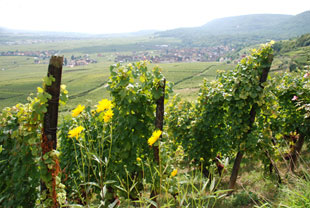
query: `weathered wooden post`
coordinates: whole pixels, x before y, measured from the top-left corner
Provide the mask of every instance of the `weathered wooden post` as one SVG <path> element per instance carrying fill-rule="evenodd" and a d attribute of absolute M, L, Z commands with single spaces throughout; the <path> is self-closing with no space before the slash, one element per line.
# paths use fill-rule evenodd
<path fill-rule="evenodd" d="M 165 91 L 166 79 L 163 80 L 163 85 L 161 86 L 160 87 L 162 91 L 163 95 L 156 101 L 156 113 L 155 128 L 156 130 L 160 130 L 163 131 L 164 112 L 164 105 Z M 155 161 L 156 159 L 157 164 L 159 164 L 159 150 L 158 146 L 153 146 Z"/>
<path fill-rule="evenodd" d="M 244 152 L 239 150 L 235 159 L 231 175 L 229 185 L 229 189 L 233 189 L 229 192 L 230 195 L 235 187 L 235 186 L 239 170 L 242 158 L 243 158 Z M 264 89 L 264 87 L 262 84 L 267 80 L 268 74 L 270 70 L 271 64 L 273 60 L 273 56 L 271 53 L 268 57 L 268 64 L 263 68 L 262 73 L 260 79 L 260 84 L 259 84 L 262 89 Z M 258 107 L 259 106 L 255 103 L 251 108 L 249 115 L 250 115 L 249 121 L 249 130 L 245 133 L 245 137 L 246 137 L 251 133 L 253 124 L 254 124 L 256 115 L 256 111 Z"/>
<path fill-rule="evenodd" d="M 156 102 L 156 113 L 155 128 L 156 130 L 160 130 L 163 131 L 164 112 L 164 107 L 165 91 L 166 79 L 163 80 L 163 85 L 159 87 L 162 91 L 162 95 Z M 153 149 L 155 161 L 159 166 L 161 165 L 160 162 L 159 151 L 160 151 L 158 146 L 153 146 Z M 158 193 L 156 193 L 157 191 L 158 190 L 153 190 L 151 193 L 151 198 L 155 197 Z M 155 208 L 156 206 L 152 205 L 151 204 L 151 208 Z M 158 207 L 160 207 L 159 203 L 157 203 L 157 208 Z M 162 137 L 161 135 L 160 138 Z M 156 189 L 156 187 L 154 188 Z M 161 187 L 161 184 L 160 185 Z"/>
<path fill-rule="evenodd" d="M 295 168 L 299 167 L 298 166 L 297 164 L 299 155 L 302 149 L 302 145 L 303 147 L 305 137 L 304 134 L 300 133 L 298 129 L 297 128 L 297 132 L 299 136 L 297 141 L 293 148 L 293 150 L 290 156 L 290 169 L 293 173 L 295 172 Z"/>
<path fill-rule="evenodd" d="M 63 56 L 52 56 L 49 63 L 47 76 L 49 77 L 51 76 L 55 79 L 50 86 L 45 86 L 45 92 L 50 93 L 51 97 L 48 101 L 47 111 L 44 115 L 44 121 L 43 125 L 41 146 L 42 148 L 42 158 L 46 154 L 53 150 L 56 150 L 57 144 L 57 139 L 56 132 L 57 134 L 58 113 L 59 103 L 60 89 L 62 70 L 63 60 Z M 51 174 L 52 182 L 52 194 L 47 189 L 48 185 L 41 181 L 41 192 L 45 190 L 52 196 L 53 203 L 53 207 L 59 207 L 57 200 L 57 195 L 55 187 L 56 185 L 56 177 L 59 172 L 59 164 L 57 159 L 53 170 L 49 170 L 49 174 Z"/>

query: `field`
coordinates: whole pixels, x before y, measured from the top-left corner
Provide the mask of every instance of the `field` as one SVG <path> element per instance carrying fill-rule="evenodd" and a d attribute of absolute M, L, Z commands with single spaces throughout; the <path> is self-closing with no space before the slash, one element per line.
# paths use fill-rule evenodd
<path fill-rule="evenodd" d="M 15 56 L 2 56 L 0 59 L 0 108 L 14 105 L 20 102 L 25 102 L 30 93 L 36 92 L 36 88 L 42 84 L 42 79 L 47 73 L 48 64 L 33 64 L 33 57 Z M 109 67 L 115 62 L 107 61 L 103 58 L 99 58 L 94 55 L 90 54 L 90 57 L 94 57 L 99 63 L 82 66 L 76 66 L 72 68 L 68 67 L 63 67 L 62 83 L 66 85 L 69 92 L 69 100 L 66 107 L 61 110 L 72 109 L 79 103 L 86 102 L 93 104 L 104 97 L 110 97 L 105 88 L 107 82 L 110 75 Z M 167 80 L 174 83 L 174 94 L 181 94 L 184 99 L 193 100 L 198 95 L 199 87 L 203 82 L 203 78 L 209 81 L 214 79 L 218 70 L 231 70 L 235 65 L 216 62 L 202 62 L 186 63 L 178 62 L 176 63 L 161 63 L 156 65 L 161 67 Z M 275 58 L 275 60 L 272 68 L 278 72 L 280 65 L 283 71 L 283 57 Z M 148 67 L 153 68 L 156 64 L 150 64 Z M 71 57 L 67 52 L 64 57 Z M 108 53 L 109 55 L 113 56 L 113 53 Z"/>
<path fill-rule="evenodd" d="M 72 109 L 79 103 L 89 102 L 94 104 L 101 99 L 109 96 L 105 88 L 107 82 L 110 75 L 109 67 L 113 64 L 112 60 L 115 53 L 107 52 L 101 57 L 97 57 L 98 45 L 103 45 L 101 49 L 107 51 L 103 42 L 97 40 L 96 44 L 90 41 L 81 41 L 78 45 L 75 40 L 69 44 L 56 43 L 52 44 L 38 44 L 37 48 L 32 45 L 12 46 L 3 50 L 9 50 L 13 51 L 18 50 L 22 51 L 33 50 L 58 50 L 67 52 L 58 55 L 64 55 L 64 57 L 69 58 L 74 54 L 74 56 L 81 56 L 87 53 L 89 57 L 95 59 L 98 63 L 81 66 L 69 67 L 65 66 L 63 69 L 62 83 L 66 85 L 70 96 L 69 101 L 65 109 Z M 0 108 L 14 105 L 20 102 L 24 102 L 28 96 L 36 91 L 36 87 L 41 86 L 42 78 L 46 75 L 48 66 L 47 61 L 43 64 L 34 64 L 34 58 L 23 56 L 0 56 Z M 162 69 L 167 80 L 175 84 L 174 88 L 175 92 L 180 94 L 190 100 L 197 95 L 199 89 L 199 85 L 202 84 L 204 78 L 211 80 L 215 78 L 217 70 L 223 70 L 232 69 L 234 65 L 228 65 L 223 63 L 207 62 L 179 63 L 162 63 L 158 64 Z M 67 49 L 71 44 L 76 46 L 70 49 Z M 150 64 L 149 67 L 153 68 L 156 64 Z M 121 47 L 122 48 L 117 50 L 125 49 Z M 86 46 L 88 44 L 91 46 Z"/>
<path fill-rule="evenodd" d="M 128 55 L 136 53 L 145 53 L 157 55 L 158 49 L 158 45 L 168 45 L 172 48 L 179 46 L 181 40 L 173 38 L 162 38 L 150 36 L 138 37 L 122 38 L 118 37 L 112 38 L 76 39 L 60 40 L 31 44 L 1 45 L 0 52 L 15 51 L 43 51 L 54 50 L 69 60 L 71 56 L 86 56 L 96 61 L 97 63 L 74 67 L 64 66 L 62 82 L 68 88 L 70 99 L 67 106 L 61 110 L 73 109 L 78 103 L 85 102 L 89 102 L 93 104 L 104 97 L 109 96 L 105 88 L 108 78 L 110 75 L 109 68 L 114 62 L 115 57 L 119 55 Z M 41 64 L 34 64 L 34 57 L 26 56 L 0 56 L 0 109 L 5 107 L 14 105 L 19 102 L 24 102 L 30 93 L 36 92 L 36 86 L 41 86 L 41 79 L 47 74 L 48 59 L 41 60 Z M 209 81 L 215 78 L 217 70 L 226 70 L 233 69 L 235 65 L 216 62 L 177 62 L 173 63 L 159 63 L 167 80 L 174 83 L 174 94 L 179 93 L 184 98 L 188 100 L 192 100 L 198 95 L 199 87 L 205 77 Z M 288 50 L 282 50 L 276 54 L 271 70 L 276 71 L 288 70 L 293 67 L 302 67 L 309 62 L 309 46 L 307 47 L 294 47 Z M 251 47 L 247 47 L 235 54 L 234 57 L 238 59 L 241 54 L 249 54 Z M 296 43 L 292 41 L 280 43 L 285 45 Z M 149 67 L 153 68 L 156 64 L 150 64 Z"/>

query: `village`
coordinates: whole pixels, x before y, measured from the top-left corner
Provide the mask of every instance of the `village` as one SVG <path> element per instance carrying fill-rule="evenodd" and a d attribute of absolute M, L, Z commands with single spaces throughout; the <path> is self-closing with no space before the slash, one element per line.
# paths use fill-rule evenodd
<path fill-rule="evenodd" d="M 60 53 L 60 51 L 52 50 L 47 50 L 45 51 L 14 51 L 0 52 L 0 56 L 22 56 L 33 57 L 34 59 L 34 64 L 48 64 L 49 58 L 53 55 L 61 54 Z M 70 59 L 64 58 L 64 66 L 75 67 L 73 66 L 78 66 L 87 65 L 91 63 L 97 63 L 97 61 L 93 59 L 90 58 L 88 54 L 87 54 L 83 56 L 76 56 L 72 55 Z"/>
<path fill-rule="evenodd" d="M 93 59 L 90 58 L 88 54 L 87 54 L 83 56 L 76 56 L 72 55 L 70 59 L 64 58 L 64 66 L 67 66 L 73 68 L 71 67 L 80 66 L 87 65 L 93 63 L 97 63 L 97 61 Z"/>
<path fill-rule="evenodd" d="M 224 58 L 226 54 L 235 50 L 227 46 L 212 47 L 192 48 L 171 48 L 167 45 L 159 45 L 159 50 L 154 51 L 132 52 L 130 55 L 126 54 L 126 55 L 118 53 L 116 55 L 114 62 L 133 62 L 141 60 L 148 60 L 154 63 L 163 63 L 184 62 L 211 62 L 218 61 L 222 62 L 230 59 Z"/>
<path fill-rule="evenodd" d="M 44 59 L 48 59 L 49 58 L 53 55 L 59 53 L 59 51 L 52 50 L 40 51 L 17 51 L 19 50 L 15 51 L 0 52 L 0 56 L 24 56 L 35 57 Z"/>
<path fill-rule="evenodd" d="M 162 63 L 185 62 L 228 62 L 233 61 L 225 56 L 229 53 L 235 50 L 228 46 L 206 47 L 182 48 L 170 47 L 167 45 L 156 45 L 157 50 L 147 51 L 135 51 L 127 53 L 116 52 L 109 61 L 113 61 L 116 63 L 137 62 L 135 61 L 147 60 L 153 63 Z M 48 64 L 48 60 L 52 55 L 61 54 L 61 51 L 52 50 L 38 51 L 18 51 L 14 51 L 0 52 L 0 56 L 22 56 L 33 57 L 34 64 Z M 64 57 L 64 66 L 73 67 L 86 65 L 99 62 L 95 59 L 91 58 L 89 54 L 79 56 L 71 55 L 71 57 Z M 103 53 L 98 53 L 96 57 L 104 57 Z"/>

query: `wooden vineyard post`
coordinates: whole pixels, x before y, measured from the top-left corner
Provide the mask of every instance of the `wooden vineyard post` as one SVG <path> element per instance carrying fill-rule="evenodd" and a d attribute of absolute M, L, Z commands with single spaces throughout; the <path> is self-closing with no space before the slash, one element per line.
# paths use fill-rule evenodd
<path fill-rule="evenodd" d="M 269 159 L 270 163 L 270 168 L 269 166 L 270 170 L 270 175 L 272 172 L 272 168 L 276 169 L 275 170 L 275 172 L 278 178 L 278 183 L 281 184 L 282 182 L 282 181 L 281 177 L 280 172 L 276 164 L 271 157 L 268 152 L 269 151 L 265 151 L 265 154 L 268 159 Z"/>
<path fill-rule="evenodd" d="M 229 185 L 229 189 L 231 189 L 232 190 L 228 193 L 230 194 L 232 193 L 235 187 L 236 182 L 240 166 L 244 153 L 243 151 L 238 151 L 237 155 L 235 159 L 231 175 Z M 260 87 L 263 88 L 265 87 L 262 84 L 267 80 L 268 74 L 270 70 L 271 64 L 273 60 L 273 56 L 271 53 L 268 58 L 268 63 L 270 63 L 270 65 L 269 65 L 264 68 L 263 69 L 260 79 Z M 255 120 L 256 114 L 256 110 L 258 106 L 256 103 L 251 107 L 250 113 L 249 124 L 249 129 L 245 134 L 244 136 L 246 137 L 251 133 L 253 124 Z"/>
<path fill-rule="evenodd" d="M 163 80 L 163 85 L 159 87 L 162 89 L 162 95 L 156 102 L 156 113 L 155 128 L 156 130 L 160 130 L 163 131 L 164 112 L 164 107 L 165 91 L 166 79 Z M 160 151 L 158 146 L 153 146 L 153 149 L 155 161 L 159 166 L 161 165 L 160 162 L 159 151 Z M 151 199 L 155 197 L 158 194 L 156 190 L 153 190 L 151 193 Z M 151 208 L 155 208 L 156 206 L 152 205 L 151 204 Z M 159 203 L 157 203 L 157 208 L 158 207 L 160 207 Z M 160 138 L 162 137 L 161 135 Z M 161 187 L 161 184 L 160 185 Z"/>
<path fill-rule="evenodd" d="M 304 138 L 305 138 L 304 134 L 299 133 L 299 131 L 297 131 L 299 134 L 299 136 L 297 141 L 293 148 L 293 150 L 290 157 L 290 169 L 293 173 L 295 172 L 295 168 L 299 167 L 297 165 L 299 155 L 302 149 L 302 147 L 304 143 Z"/>
<path fill-rule="evenodd" d="M 52 56 L 49 63 L 47 77 L 53 76 L 55 79 L 50 86 L 46 86 L 44 90 L 52 96 L 48 101 L 47 111 L 44 115 L 44 120 L 42 132 L 42 139 L 41 143 L 42 153 L 42 160 L 44 157 L 44 155 L 52 151 L 52 150 L 56 150 L 57 144 L 57 139 L 56 132 L 57 134 L 58 113 L 60 90 L 63 60 L 63 57 L 57 56 Z M 57 201 L 56 184 L 56 177 L 58 174 L 60 169 L 58 160 L 56 159 L 54 169 L 48 169 L 48 174 L 51 174 L 52 182 L 52 189 L 50 190 L 47 189 L 48 185 L 41 181 L 41 192 L 45 190 L 48 192 L 48 196 L 52 196 L 53 207 L 60 207 Z M 52 191 L 52 193 L 49 192 Z"/>
<path fill-rule="evenodd" d="M 164 113 L 164 105 L 165 91 L 166 79 L 164 79 L 163 84 L 164 85 L 159 88 L 162 88 L 163 95 L 156 101 L 156 112 L 155 129 L 157 130 L 159 130 L 163 131 L 163 127 Z M 157 164 L 159 164 L 159 150 L 158 146 L 153 146 L 155 161 L 156 159 Z"/>

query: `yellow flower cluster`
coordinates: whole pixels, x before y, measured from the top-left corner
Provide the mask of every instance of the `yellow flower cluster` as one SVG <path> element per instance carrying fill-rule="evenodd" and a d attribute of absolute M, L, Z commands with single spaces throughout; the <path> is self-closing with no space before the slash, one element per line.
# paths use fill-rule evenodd
<path fill-rule="evenodd" d="M 161 130 L 158 130 L 154 131 L 152 135 L 148 140 L 148 144 L 151 146 L 158 140 L 162 133 L 162 131 Z"/>
<path fill-rule="evenodd" d="M 103 115 L 99 116 L 102 118 L 101 119 L 103 118 L 104 122 L 109 122 L 113 116 L 114 114 L 112 109 L 113 107 L 113 105 L 111 101 L 107 99 L 104 99 L 100 101 L 99 102 L 97 106 L 96 112 L 99 113 L 104 111 L 107 110 L 107 111 L 103 113 Z M 100 116 L 102 116 L 104 117 L 102 117 Z"/>
<path fill-rule="evenodd" d="M 176 176 L 178 171 L 176 170 L 178 169 L 174 169 L 171 173 L 171 177 L 172 177 Z"/>
<path fill-rule="evenodd" d="M 103 117 L 104 121 L 105 122 L 109 122 L 111 118 L 112 118 L 114 114 L 112 110 L 110 108 L 109 110 L 105 112 Z"/>
<path fill-rule="evenodd" d="M 79 126 L 69 131 L 68 135 L 70 138 L 74 138 L 74 136 L 77 140 L 80 134 L 84 129 L 82 126 Z"/>
<path fill-rule="evenodd" d="M 72 112 L 72 117 L 77 117 L 85 108 L 84 104 L 83 106 L 79 104 Z"/>
<path fill-rule="evenodd" d="M 101 112 L 105 110 L 110 109 L 113 107 L 112 102 L 107 99 L 104 99 L 98 102 L 100 103 L 97 105 L 97 110 L 96 108 L 97 113 Z"/>

